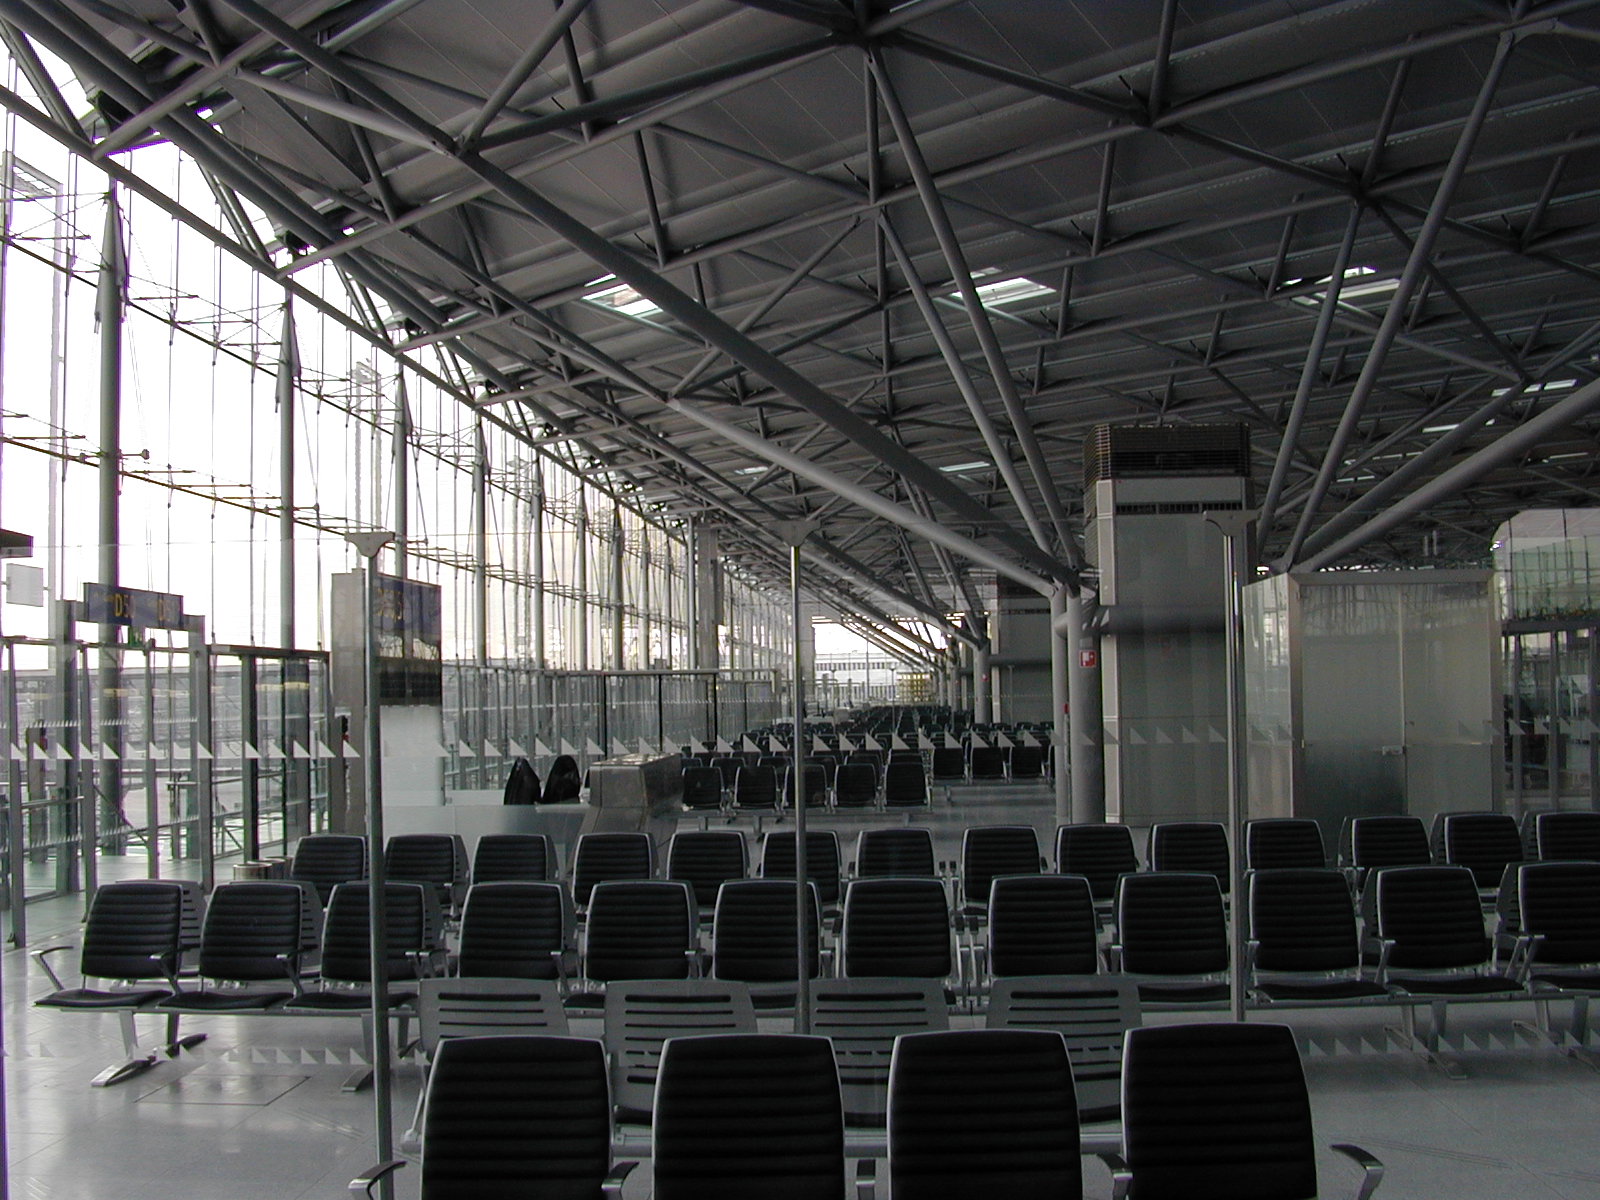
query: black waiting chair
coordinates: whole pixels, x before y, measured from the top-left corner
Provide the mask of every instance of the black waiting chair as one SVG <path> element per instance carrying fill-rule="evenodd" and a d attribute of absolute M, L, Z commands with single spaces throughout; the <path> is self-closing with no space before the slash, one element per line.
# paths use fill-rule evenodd
<path fill-rule="evenodd" d="M 1245 849 L 1247 870 L 1299 868 L 1318 869 L 1328 866 L 1320 827 L 1315 820 L 1304 818 L 1264 818 L 1246 822 L 1245 830 Z"/>
<path fill-rule="evenodd" d="M 742 757 L 729 754 L 713 757 L 709 765 L 718 770 L 722 778 L 724 791 L 731 791 L 734 786 L 735 779 L 737 772 L 746 763 Z"/>
<path fill-rule="evenodd" d="M 1524 864 L 1518 872 L 1522 923 L 1517 965 L 1537 1003 L 1540 1025 L 1549 1033 L 1547 1003 L 1550 999 L 1572 999 L 1574 1012 L 1569 1033 L 1578 1047 L 1584 1047 L 1588 1036 L 1588 1001 L 1600 992 L 1600 862 L 1570 861 Z"/>
<path fill-rule="evenodd" d="M 1571 812 L 1548 812 L 1536 814 L 1534 825 L 1534 841 L 1537 858 L 1547 861 L 1600 861 L 1600 812 L 1575 811 Z"/>
<path fill-rule="evenodd" d="M 854 878 L 910 877 L 935 878 L 938 871 L 931 831 L 924 827 L 907 826 L 862 831 L 858 837 L 853 869 Z"/>
<path fill-rule="evenodd" d="M 1505 813 L 1478 812 L 1445 815 L 1442 822 L 1445 863 L 1468 867 L 1481 893 L 1496 889 L 1507 866 L 1521 862 L 1524 856 L 1521 835 L 1515 818 Z"/>
<path fill-rule="evenodd" d="M 661 880 L 612 880 L 596 884 L 591 895 L 584 940 L 583 975 L 589 981 L 599 983 L 625 979 L 684 979 L 699 973 L 698 952 L 699 917 L 693 894 L 687 883 Z"/>
<path fill-rule="evenodd" d="M 780 802 L 780 783 L 778 771 L 770 766 L 741 766 L 736 773 L 732 794 L 731 806 L 734 811 L 776 811 Z"/>
<path fill-rule="evenodd" d="M 1210 1005 L 1228 1000 L 1229 947 L 1223 900 L 1217 879 L 1208 873 L 1152 872 L 1124 875 L 1119 882 L 1116 901 L 1116 942 L 1111 949 L 1114 969 L 1138 978 L 1141 1001 L 1147 1005 L 1159 1003 L 1170 1006 Z"/>
<path fill-rule="evenodd" d="M 693 891 L 702 919 L 708 920 L 714 911 L 717 891 L 725 881 L 747 878 L 749 871 L 746 844 L 743 833 L 734 829 L 682 831 L 672 836 L 667 849 L 666 879 L 687 883 Z"/>
<path fill-rule="evenodd" d="M 824 911 L 836 910 L 841 896 L 842 876 L 841 852 L 837 833 L 833 831 L 808 831 L 806 857 L 807 879 L 816 886 Z M 794 879 L 796 870 L 795 853 L 796 833 L 792 830 L 771 830 L 762 839 L 760 875 L 764 879 Z"/>
<path fill-rule="evenodd" d="M 938 879 L 888 878 L 853 881 L 845 893 L 840 948 L 840 975 L 844 977 L 897 977 L 945 980 L 958 975 L 945 888 Z"/>
<path fill-rule="evenodd" d="M 646 880 L 654 876 L 654 847 L 649 835 L 641 832 L 602 832 L 581 834 L 574 847 L 571 880 L 573 902 L 580 912 L 587 909 L 594 885 L 611 880 Z"/>
<path fill-rule="evenodd" d="M 126 1059 L 100 1072 L 91 1082 L 96 1088 L 118 1083 L 155 1065 L 157 1054 L 140 1050 L 133 1013 L 179 992 L 180 936 L 184 891 L 175 881 L 141 881 L 107 883 L 97 889 L 91 901 L 79 954 L 79 968 L 85 984 L 68 988 L 51 967 L 50 956 L 71 948 L 60 944 L 33 951 L 33 957 L 50 978 L 56 990 L 34 1002 L 39 1006 L 89 1012 L 115 1012 L 120 1018 Z M 88 985 L 91 979 L 137 984 L 160 980 L 163 986 L 97 988 Z M 168 1015 L 167 1048 L 172 1053 L 176 1044 L 177 1016 Z"/>
<path fill-rule="evenodd" d="M 717 768 L 697 764 L 684 767 L 682 773 L 682 802 L 685 809 L 692 812 L 708 812 L 720 810 L 724 800 L 723 776 Z"/>
<path fill-rule="evenodd" d="M 1117 894 L 1118 880 L 1124 875 L 1137 872 L 1139 867 L 1131 830 L 1123 824 L 1067 824 L 1057 828 L 1056 843 L 1056 869 L 1061 874 L 1078 875 L 1087 879 L 1096 903 L 1104 905 L 1111 903 Z"/>
<path fill-rule="evenodd" d="M 991 745 L 979 746 L 975 745 L 971 748 L 968 760 L 969 777 L 974 781 L 987 780 L 1003 780 L 1006 776 L 1007 759 L 1006 750 L 1002 747 Z"/>
<path fill-rule="evenodd" d="M 966 763 L 965 752 L 959 747 L 936 747 L 931 753 L 931 773 L 935 781 L 966 780 Z"/>
<path fill-rule="evenodd" d="M 473 884 L 493 882 L 541 882 L 555 878 L 554 864 L 556 860 L 548 836 L 541 834 L 485 834 L 479 838 L 473 853 L 471 876 Z"/>
<path fill-rule="evenodd" d="M 1346 1004 L 1389 1000 L 1388 988 L 1364 977 L 1358 919 L 1346 876 L 1337 869 L 1318 867 L 1263 869 L 1250 874 L 1248 890 L 1248 985 L 1257 1001 L 1266 1005 Z"/>
<path fill-rule="evenodd" d="M 1428 833 L 1420 818 L 1414 816 L 1389 815 L 1352 818 L 1349 824 L 1349 865 L 1361 873 L 1387 867 L 1429 865 L 1433 861 Z"/>
<path fill-rule="evenodd" d="M 463 840 L 460 836 L 448 834 L 406 834 L 389 837 L 385 850 L 385 874 L 389 881 L 427 884 L 436 889 L 442 909 L 452 909 L 459 904 L 460 894 L 468 879 L 468 863 Z"/>
<path fill-rule="evenodd" d="M 1041 865 L 1037 835 L 1032 826 L 1006 825 L 969 827 L 963 832 L 959 899 L 962 913 L 973 919 L 986 915 L 992 881 L 996 876 L 1040 873 Z"/>
<path fill-rule="evenodd" d="M 322 902 L 326 905 L 334 885 L 364 879 L 367 874 L 367 847 L 365 838 L 358 835 L 316 834 L 302 837 L 296 846 L 289 869 L 289 878 L 314 885 Z"/>
<path fill-rule="evenodd" d="M 566 980 L 575 959 L 575 919 L 565 888 L 554 882 L 501 882 L 475 883 L 468 891 L 459 926 L 455 970 L 461 977 L 488 977 L 527 980 Z"/>
<path fill-rule="evenodd" d="M 1150 869 L 1157 872 L 1168 871 L 1203 872 L 1216 877 L 1225 896 L 1229 893 L 1231 885 L 1231 862 L 1226 830 L 1222 824 L 1213 822 L 1163 822 L 1153 825 L 1151 832 L 1149 854 Z"/>
<path fill-rule="evenodd" d="M 1008 763 L 1009 774 L 1012 780 L 1041 779 L 1045 774 L 1045 751 L 1043 746 L 1017 744 L 1009 750 Z"/>
<path fill-rule="evenodd" d="M 949 1197 L 986 1195 L 1019 1200 L 1078 1200 L 1083 1194 L 1078 1108 L 1071 1061 L 1061 1035 L 1044 1030 L 984 1029 L 912 1034 L 898 1039 L 891 1064 L 888 1103 L 888 1176 L 893 1200 L 944 1200 Z"/>
<path fill-rule="evenodd" d="M 164 1011 L 205 1015 L 268 1011 L 300 992 L 300 967 L 307 907 L 321 908 L 310 885 L 281 881 L 237 881 L 216 886 L 207 906 L 196 972 L 205 985 L 200 990 L 186 989 L 158 1003 Z"/>
<path fill-rule="evenodd" d="M 661 1052 L 652 1124 L 654 1200 L 740 1200 L 758 1195 L 765 1200 L 839 1200 L 845 1193 L 844 1120 L 833 1050 L 827 1038 L 784 1033 L 679 1037 L 667 1040 Z"/>
<path fill-rule="evenodd" d="M 621 1196 L 622 1183 L 633 1163 L 612 1165 L 612 1118 L 606 1062 L 601 1044 L 595 1040 L 545 1035 L 508 1035 L 449 1039 L 439 1045 L 427 1082 L 421 1129 L 421 1200 L 461 1200 L 466 1197 L 515 1196 L 529 1200 L 597 1200 L 604 1196 Z M 377 1165 L 349 1185 L 352 1191 L 373 1195 L 378 1181 L 406 1165 L 402 1159 Z"/>
<path fill-rule="evenodd" d="M 1080 876 L 1034 874 L 996 877 L 990 887 L 986 960 L 974 974 L 988 973 L 989 977 L 1063 975 L 1095 975 L 1100 969 L 1098 939 L 1100 924 L 1088 882 Z"/>
<path fill-rule="evenodd" d="M 797 950 L 796 885 L 790 880 L 758 879 L 727 882 L 719 891 L 712 934 L 712 978 L 748 983 L 755 1003 L 760 1008 L 793 1006 L 798 958 Z M 807 975 L 815 980 L 820 974 L 820 943 L 821 909 L 815 884 L 807 884 L 810 901 L 806 932 Z"/>
<path fill-rule="evenodd" d="M 872 762 L 852 762 L 841 763 L 835 775 L 834 803 L 837 808 L 869 808 L 876 805 L 879 787 L 878 769 Z"/>
<path fill-rule="evenodd" d="M 926 807 L 929 803 L 928 780 L 919 756 L 914 760 L 891 761 L 885 769 L 883 788 L 884 804 L 886 808 L 901 808 Z"/>
<path fill-rule="evenodd" d="M 1123 1068 L 1123 1158 L 1131 1175 L 1132 1195 L 1141 1200 L 1192 1200 L 1196 1197 L 1249 1197 L 1253 1200 L 1311 1200 L 1319 1194 L 1311 1109 L 1295 1036 L 1287 1026 L 1268 1023 L 1209 1023 L 1141 1027 L 1127 1032 Z M 1354 1200 L 1367 1200 L 1382 1179 L 1383 1165 L 1357 1146 L 1333 1145 L 1364 1171 Z"/>
<path fill-rule="evenodd" d="M 299 1010 L 333 1013 L 363 1013 L 370 1004 L 371 966 L 369 884 L 362 882 L 337 885 L 330 898 L 325 917 L 317 986 L 294 997 L 284 1007 Z M 410 882 L 390 882 L 385 885 L 387 945 L 385 963 L 391 1005 L 404 1006 L 413 1003 L 416 993 L 405 984 L 436 973 L 442 957 L 442 923 L 436 893 L 430 885 Z"/>

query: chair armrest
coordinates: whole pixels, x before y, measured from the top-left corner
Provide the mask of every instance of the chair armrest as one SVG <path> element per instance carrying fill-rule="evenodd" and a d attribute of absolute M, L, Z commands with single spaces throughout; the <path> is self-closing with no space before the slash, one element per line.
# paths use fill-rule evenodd
<path fill-rule="evenodd" d="M 1111 1174 L 1112 1182 L 1112 1200 L 1124 1200 L 1131 1186 L 1133 1177 L 1130 1167 L 1120 1154 L 1108 1150 L 1095 1153 Z"/>
<path fill-rule="evenodd" d="M 69 944 L 58 944 L 33 951 L 32 956 L 50 979 L 54 987 L 58 991 L 64 990 L 65 985 L 48 962 L 48 956 L 72 948 Z"/>
<path fill-rule="evenodd" d="M 363 1194 L 371 1196 L 373 1187 L 381 1180 L 407 1164 L 405 1159 L 392 1159 L 370 1168 L 361 1175 L 350 1181 L 348 1187 L 350 1192 L 359 1195 Z"/>
<path fill-rule="evenodd" d="M 297 1000 L 302 996 L 304 991 L 301 979 L 301 958 L 299 954 L 279 954 L 274 957 L 283 968 L 293 991 L 293 999 Z"/>
<path fill-rule="evenodd" d="M 857 1163 L 855 1186 L 857 1190 L 857 1200 L 875 1200 L 876 1182 L 876 1161 L 872 1159 L 859 1159 Z"/>
<path fill-rule="evenodd" d="M 1389 960 L 1396 943 L 1394 939 L 1380 939 L 1380 948 L 1379 961 L 1376 969 L 1375 980 L 1379 985 L 1387 986 L 1387 973 Z"/>
<path fill-rule="evenodd" d="M 1354 1200 L 1367 1200 L 1377 1189 L 1384 1175 L 1384 1164 L 1361 1147 L 1350 1144 L 1334 1144 L 1329 1148 L 1350 1158 L 1362 1168 L 1364 1175 L 1354 1195 Z"/>
<path fill-rule="evenodd" d="M 1114 942 L 1103 948 L 1108 969 L 1112 973 L 1118 973 L 1121 969 L 1121 962 L 1122 948 L 1120 944 Z"/>
<path fill-rule="evenodd" d="M 639 1164 L 635 1161 L 626 1161 L 613 1164 L 611 1168 L 602 1182 L 602 1195 L 606 1197 L 621 1197 L 624 1183 L 627 1177 Z"/>
<path fill-rule="evenodd" d="M 1540 948 L 1546 939 L 1544 934 L 1522 934 L 1517 937 L 1507 965 L 1506 974 L 1524 986 L 1528 983 L 1532 967 Z"/>

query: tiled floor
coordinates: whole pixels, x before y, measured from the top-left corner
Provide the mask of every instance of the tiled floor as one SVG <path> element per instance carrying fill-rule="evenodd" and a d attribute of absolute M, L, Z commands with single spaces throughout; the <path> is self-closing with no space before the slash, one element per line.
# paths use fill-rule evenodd
<path fill-rule="evenodd" d="M 339 1087 L 360 1057 L 356 1022 L 317 1018 L 187 1020 L 184 1029 L 209 1033 L 205 1044 L 112 1089 L 90 1089 L 89 1077 L 121 1053 L 116 1018 L 34 1010 L 29 1001 L 48 990 L 48 982 L 24 954 L 5 954 L 3 998 L 12 1196 L 38 1200 L 172 1200 L 284 1200 L 345 1195 L 346 1182 L 374 1159 L 372 1094 L 344 1094 Z M 1396 1200 L 1600 1199 L 1600 1073 L 1513 1029 L 1512 1018 L 1532 1019 L 1530 1005 L 1487 1005 L 1453 1012 L 1450 1046 L 1470 1077 L 1458 1083 L 1385 1037 L 1382 1011 L 1296 1012 L 1284 1018 L 1300 1033 L 1321 1142 L 1351 1141 L 1365 1146 L 1389 1165 L 1381 1195 Z M 961 827 L 982 822 L 1034 823 L 1046 848 L 1054 821 L 1044 789 L 1025 788 L 1004 796 L 959 789 L 928 816 L 944 858 L 954 858 Z M 76 933 L 77 903 L 53 900 L 29 909 L 33 945 Z M 1346 1194 L 1359 1173 L 1343 1159 L 1326 1152 L 1321 1163 L 1324 1195 Z M 417 1070 L 407 1064 L 396 1072 L 396 1128 L 404 1128 L 416 1098 Z M 1086 1159 L 1084 1174 L 1089 1196 L 1109 1195 L 1108 1179 L 1098 1163 Z M 865 818 L 813 823 L 840 829 L 847 850 Z M 628 1197 L 649 1195 L 649 1170 L 642 1166 L 628 1183 Z M 396 1196 L 416 1196 L 416 1172 L 401 1171 Z M 598 1035 L 598 1021 L 580 1017 L 574 1032 Z"/>

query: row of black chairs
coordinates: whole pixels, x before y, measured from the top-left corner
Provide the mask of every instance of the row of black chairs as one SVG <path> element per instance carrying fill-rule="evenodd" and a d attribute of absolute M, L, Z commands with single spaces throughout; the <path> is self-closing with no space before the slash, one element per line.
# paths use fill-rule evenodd
<path fill-rule="evenodd" d="M 1123 1121 L 1120 1153 L 1102 1152 L 1117 1197 L 1251 1196 L 1258 1200 L 1293 1200 L 1317 1194 L 1314 1130 L 1306 1085 L 1293 1033 L 1280 1024 L 1157 1026 L 1130 1031 L 1120 1075 Z M 906 1034 L 894 1042 L 887 1085 L 887 1178 L 894 1200 L 981 1194 L 1075 1200 L 1083 1195 L 1079 1117 L 1071 1060 L 1060 1035 L 1047 1030 L 989 1029 Z M 661 1049 L 651 1119 L 652 1195 L 659 1200 L 705 1200 L 757 1194 L 787 1200 L 836 1200 L 846 1192 L 846 1124 L 836 1049 L 822 1036 L 738 1033 L 669 1038 Z M 603 1045 L 597 1041 L 549 1035 L 461 1037 L 441 1043 L 427 1084 L 421 1130 L 423 1197 L 497 1193 L 512 1178 L 526 1200 L 619 1194 L 633 1162 L 613 1162 L 613 1100 Z M 1383 1165 L 1357 1147 L 1340 1146 L 1364 1171 L 1356 1200 L 1370 1196 L 1382 1177 Z M 350 1185 L 364 1193 L 405 1164 L 396 1160 L 376 1166 Z M 873 1162 L 859 1163 L 855 1182 L 865 1198 L 874 1194 Z"/>
<path fill-rule="evenodd" d="M 881 766 L 863 759 L 836 764 L 829 761 L 806 761 L 802 779 L 806 806 L 842 809 L 903 808 L 924 807 L 929 803 L 928 777 L 920 760 L 898 759 Z M 684 809 L 691 812 L 777 812 L 793 804 L 790 768 L 785 760 L 764 760 L 756 765 L 740 764 L 727 771 L 722 765 L 685 765 L 682 772 Z"/>

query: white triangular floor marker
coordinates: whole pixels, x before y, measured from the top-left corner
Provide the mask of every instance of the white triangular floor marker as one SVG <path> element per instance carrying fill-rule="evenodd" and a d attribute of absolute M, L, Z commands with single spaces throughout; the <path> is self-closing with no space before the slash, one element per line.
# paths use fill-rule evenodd
<path fill-rule="evenodd" d="M 943 742 L 944 748 L 951 749 L 961 749 L 961 743 L 949 732 L 943 733 Z"/>
<path fill-rule="evenodd" d="M 536 737 L 534 742 L 535 754 L 540 757 L 548 757 L 553 756 L 553 753 L 548 745 L 542 741 L 542 739 Z"/>
<path fill-rule="evenodd" d="M 812 748 L 813 753 L 824 753 L 828 752 L 829 748 L 824 740 L 819 736 L 813 735 Z"/>
<path fill-rule="evenodd" d="M 857 746 L 847 737 L 840 735 L 839 742 L 840 751 L 851 752 L 857 749 Z"/>

